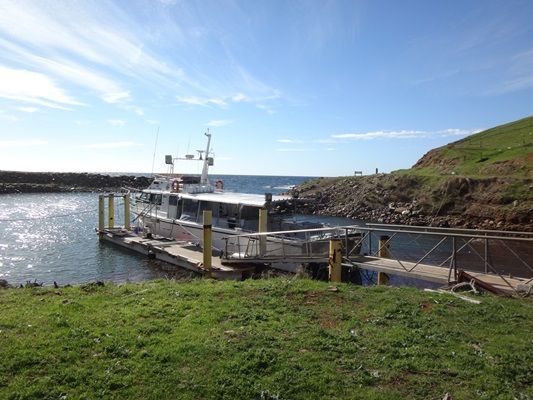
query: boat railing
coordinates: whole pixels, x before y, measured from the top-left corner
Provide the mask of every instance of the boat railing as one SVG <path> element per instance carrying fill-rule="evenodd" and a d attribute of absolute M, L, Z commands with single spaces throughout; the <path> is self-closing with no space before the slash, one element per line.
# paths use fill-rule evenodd
<path fill-rule="evenodd" d="M 203 193 L 212 193 L 215 191 L 215 187 L 213 185 L 209 184 L 184 184 L 182 188 L 182 191 L 186 193 L 192 194 Z"/>
<path fill-rule="evenodd" d="M 282 231 L 258 233 L 258 232 L 227 236 L 222 238 L 225 243 L 223 257 L 228 260 L 235 261 L 254 261 L 259 259 L 264 262 L 285 262 L 320 262 L 327 261 L 329 252 L 329 240 L 338 239 L 342 241 L 344 250 L 346 254 L 355 252 L 357 247 L 361 247 L 360 234 L 356 233 L 355 227 L 332 227 Z"/>

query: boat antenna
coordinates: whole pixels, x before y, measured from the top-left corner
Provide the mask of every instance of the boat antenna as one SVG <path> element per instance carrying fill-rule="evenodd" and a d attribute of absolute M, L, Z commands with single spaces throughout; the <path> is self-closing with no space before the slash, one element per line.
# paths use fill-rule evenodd
<path fill-rule="evenodd" d="M 156 136 L 154 148 L 153 158 L 151 171 L 151 175 L 153 178 L 154 172 L 154 168 L 156 152 L 158 140 L 159 129 L 160 127 L 158 126 L 156 134 Z"/>
<path fill-rule="evenodd" d="M 203 185 L 209 183 L 208 178 L 209 157 L 209 151 L 211 138 L 211 134 L 209 132 L 209 127 L 207 131 L 205 134 L 208 138 L 207 145 L 205 152 L 205 156 L 203 160 L 203 166 L 201 178 L 201 182 L 199 182 Z"/>

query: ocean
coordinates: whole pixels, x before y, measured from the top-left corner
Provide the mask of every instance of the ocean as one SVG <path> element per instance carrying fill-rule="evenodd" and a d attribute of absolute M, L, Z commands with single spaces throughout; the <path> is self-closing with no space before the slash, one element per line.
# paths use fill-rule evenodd
<path fill-rule="evenodd" d="M 134 281 L 166 277 L 187 277 L 190 273 L 184 270 L 171 270 L 163 263 L 140 256 L 133 252 L 105 243 L 100 243 L 96 234 L 98 193 L 33 193 L 0 195 L 0 278 L 17 285 L 32 281 L 51 285 L 54 281 L 61 285 L 68 284 L 76 284 L 98 280 L 119 282 Z M 225 190 L 236 192 L 281 194 L 291 187 L 303 183 L 310 177 L 217 175 L 210 179 L 222 179 L 225 183 Z M 333 224 L 347 223 L 347 220 L 331 218 L 329 222 Z M 122 216 L 117 215 L 117 222 Z"/>

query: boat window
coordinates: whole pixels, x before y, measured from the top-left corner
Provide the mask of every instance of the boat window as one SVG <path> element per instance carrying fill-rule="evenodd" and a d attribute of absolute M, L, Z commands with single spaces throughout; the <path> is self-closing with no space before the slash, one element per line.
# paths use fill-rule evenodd
<path fill-rule="evenodd" d="M 144 201 L 148 201 L 149 199 L 149 193 L 142 193 L 140 197 L 140 200 Z"/>
<path fill-rule="evenodd" d="M 161 205 L 162 201 L 162 195 L 160 194 L 150 194 L 150 200 L 149 198 L 150 203 L 156 204 L 157 205 Z"/>
<path fill-rule="evenodd" d="M 178 201 L 178 197 L 176 196 L 170 196 L 169 199 L 169 206 L 177 206 Z"/>
<path fill-rule="evenodd" d="M 183 199 L 183 209 L 182 214 L 180 219 L 185 220 L 192 221 L 190 220 L 195 221 L 196 219 L 198 207 L 198 201 L 193 199 Z"/>
<path fill-rule="evenodd" d="M 255 207 L 247 206 L 242 206 L 240 212 L 241 225 L 244 230 L 251 231 L 258 231 L 259 208 Z"/>
<path fill-rule="evenodd" d="M 198 222 L 202 222 L 203 216 L 203 211 L 213 210 L 212 209 L 212 204 L 211 202 L 201 201 L 200 204 L 198 214 Z M 212 217 L 214 217 L 213 214 Z"/>

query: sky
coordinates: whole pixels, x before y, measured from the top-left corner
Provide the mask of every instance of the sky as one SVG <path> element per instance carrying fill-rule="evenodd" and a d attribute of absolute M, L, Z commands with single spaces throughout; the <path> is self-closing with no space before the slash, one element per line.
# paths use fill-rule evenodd
<path fill-rule="evenodd" d="M 95 0 L 0 0 L 0 169 L 32 171 L 113 172 L 165 172 L 164 155 L 181 156 L 205 148 L 205 131 L 210 130 L 215 161 L 211 174 L 327 176 L 353 175 L 355 170 L 367 174 L 411 167 L 427 151 L 484 129 L 533 114 L 533 1 L 491 0 L 408 1 L 248 0 L 184 0 Z M 199 162 L 177 162 L 176 171 L 200 172 Z"/>

